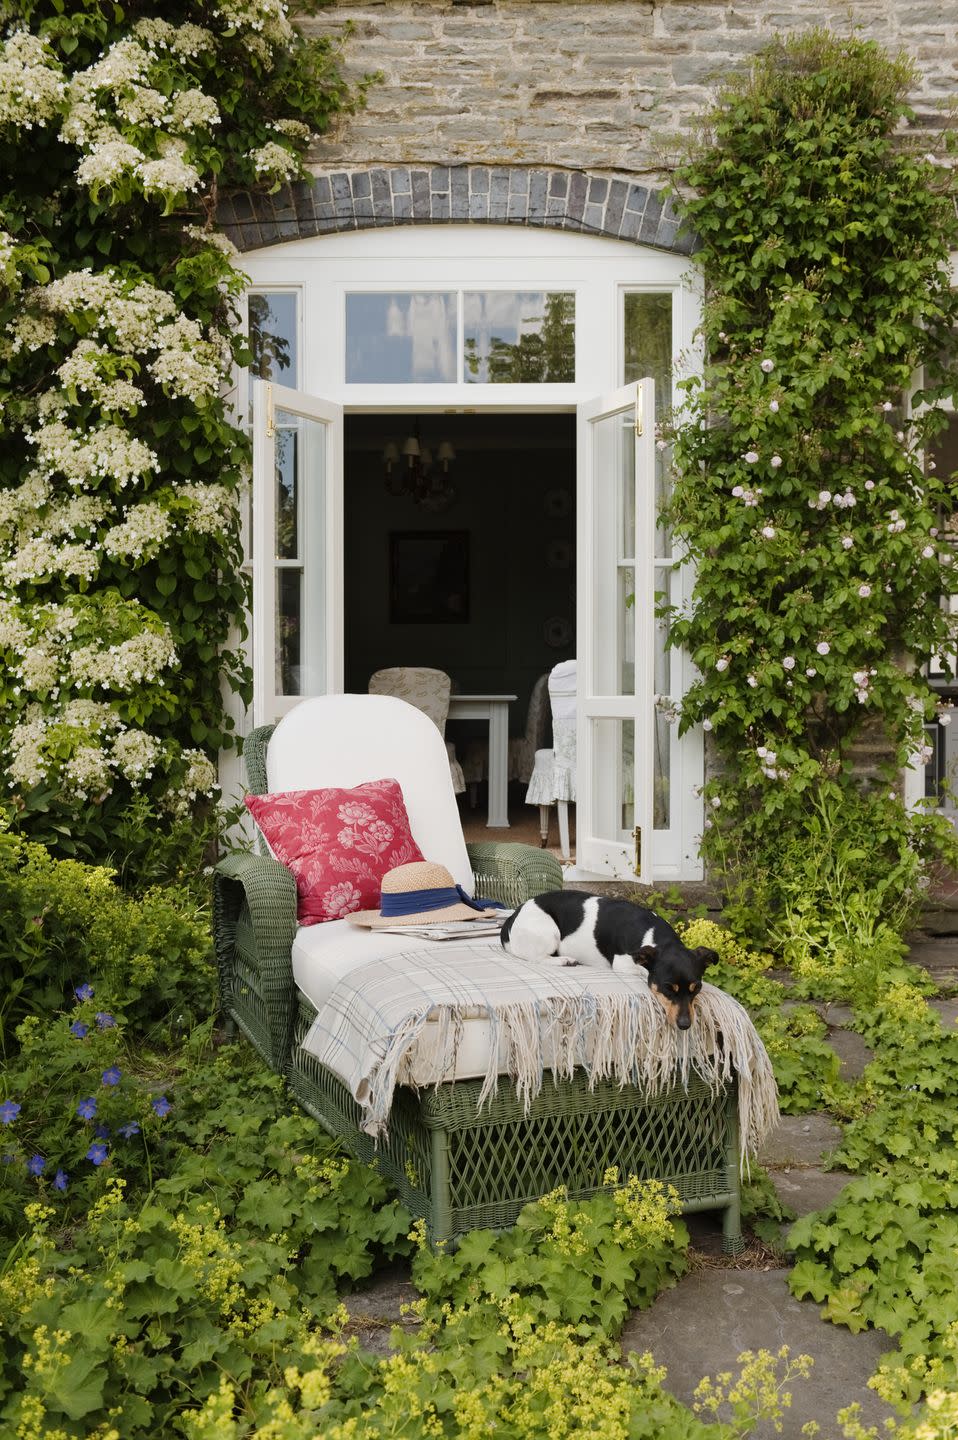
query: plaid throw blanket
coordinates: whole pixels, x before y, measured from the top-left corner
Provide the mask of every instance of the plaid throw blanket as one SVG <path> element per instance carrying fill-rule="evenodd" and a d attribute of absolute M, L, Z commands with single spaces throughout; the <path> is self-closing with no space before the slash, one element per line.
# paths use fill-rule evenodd
<path fill-rule="evenodd" d="M 696 1072 L 714 1089 L 724 1086 L 735 1071 L 739 1082 L 739 1118 L 743 1162 L 778 1120 L 777 1093 L 768 1055 L 745 1010 L 715 986 L 703 985 L 689 1031 L 674 1028 L 647 985 L 603 969 L 526 963 L 507 955 L 497 943 L 474 941 L 415 949 L 361 966 L 339 981 L 304 1038 L 303 1047 L 344 1081 L 365 1113 L 363 1129 L 374 1137 L 385 1133 L 395 1085 L 411 1084 L 425 1028 L 429 1024 L 429 1056 L 438 1052 L 440 1076 L 453 1073 L 466 1019 L 486 1018 L 491 1030 L 488 1063 L 479 1100 L 480 1107 L 497 1089 L 500 1050 L 505 1050 L 505 1068 L 527 1108 L 539 1091 L 545 1067 L 558 1076 L 570 1076 L 577 1066 L 585 1067 L 591 1082 L 608 1076 L 655 1093 Z"/>

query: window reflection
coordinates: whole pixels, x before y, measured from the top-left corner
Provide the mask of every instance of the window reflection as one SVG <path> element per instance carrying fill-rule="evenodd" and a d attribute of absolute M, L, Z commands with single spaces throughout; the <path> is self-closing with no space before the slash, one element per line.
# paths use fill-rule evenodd
<path fill-rule="evenodd" d="M 248 371 L 251 380 L 257 378 L 297 388 L 299 364 L 297 326 L 297 294 L 293 292 L 253 292 L 248 295 L 249 340 L 253 359 Z"/>
<path fill-rule="evenodd" d="M 464 292 L 464 379 L 470 383 L 573 383 L 575 378 L 575 297 L 573 292 L 487 292 Z"/>
<path fill-rule="evenodd" d="M 455 383 L 457 379 L 456 350 L 457 310 L 455 292 L 393 292 L 389 293 L 355 293 L 346 295 L 346 383 Z"/>
<path fill-rule="evenodd" d="M 650 375 L 656 384 L 656 414 L 658 419 L 672 406 L 672 293 L 628 292 L 624 297 L 624 384 Z"/>

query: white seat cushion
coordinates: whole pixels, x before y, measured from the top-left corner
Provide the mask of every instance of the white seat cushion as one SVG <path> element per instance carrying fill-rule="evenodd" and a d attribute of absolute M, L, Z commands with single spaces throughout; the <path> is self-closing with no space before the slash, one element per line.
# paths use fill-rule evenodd
<path fill-rule="evenodd" d="M 342 920 L 298 928 L 292 947 L 292 966 L 296 985 L 318 1011 L 326 1003 L 339 980 L 357 968 L 371 961 L 422 948 L 431 943 L 439 950 L 442 942 L 426 942 L 418 937 L 409 937 L 363 928 Z M 430 1021 L 420 1039 L 412 1077 L 417 1085 L 485 1076 L 492 1039 L 490 1023 L 483 1015 L 475 1014 L 464 1022 L 454 1071 L 445 1074 L 439 1073 L 438 1054 L 435 1038 L 438 1027 Z M 501 1074 L 508 1071 L 506 1041 L 500 1040 L 497 1063 Z M 489 946 L 499 948 L 498 936 L 489 936 Z"/>

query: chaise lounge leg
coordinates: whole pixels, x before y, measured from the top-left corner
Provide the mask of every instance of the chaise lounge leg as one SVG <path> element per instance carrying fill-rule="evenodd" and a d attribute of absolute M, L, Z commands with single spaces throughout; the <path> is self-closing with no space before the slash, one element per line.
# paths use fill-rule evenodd
<path fill-rule="evenodd" d="M 548 843 L 549 827 L 549 806 L 545 805 L 539 805 L 540 821 L 540 825 L 541 847 L 545 849 Z"/>
<path fill-rule="evenodd" d="M 739 1134 L 737 1084 L 730 1087 L 726 1104 L 728 1121 L 726 1159 L 728 1186 L 732 1198 L 723 1212 L 723 1253 L 737 1256 L 745 1247 L 741 1227 L 741 1161 L 739 1151 Z"/>
<path fill-rule="evenodd" d="M 440 1127 L 431 1130 L 431 1177 L 432 1221 L 430 1238 L 433 1245 L 449 1242 L 453 1234 L 452 1211 L 450 1191 L 449 1146 L 448 1133 Z"/>

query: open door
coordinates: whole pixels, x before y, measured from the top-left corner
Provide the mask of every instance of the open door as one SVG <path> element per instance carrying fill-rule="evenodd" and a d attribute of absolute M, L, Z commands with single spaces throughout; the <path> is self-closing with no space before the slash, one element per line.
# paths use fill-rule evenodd
<path fill-rule="evenodd" d="M 256 726 L 275 722 L 303 697 L 343 690 L 342 499 L 343 407 L 260 379 L 253 382 L 253 719 Z"/>
<path fill-rule="evenodd" d="M 672 560 L 657 562 L 656 508 L 655 388 L 652 379 L 643 379 L 578 407 L 578 650 L 576 870 L 589 874 L 652 881 L 656 769 L 655 657 L 660 638 L 654 612 L 657 569 Z"/>

